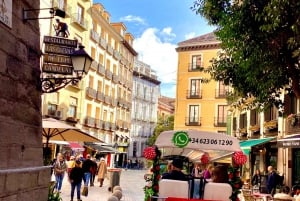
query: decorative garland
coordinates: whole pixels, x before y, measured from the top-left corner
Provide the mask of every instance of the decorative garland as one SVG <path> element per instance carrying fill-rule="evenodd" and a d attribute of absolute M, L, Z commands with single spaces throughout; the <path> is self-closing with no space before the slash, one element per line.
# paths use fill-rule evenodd
<path fill-rule="evenodd" d="M 230 197 L 232 201 L 239 201 L 238 194 L 241 193 L 241 190 L 240 190 L 243 184 L 243 183 L 240 177 L 240 167 L 246 163 L 247 161 L 247 156 L 241 151 L 237 151 L 236 153 L 235 151 L 232 157 L 233 165 L 228 168 L 228 173 L 229 183 L 232 187 L 233 191 L 231 197 Z"/>
<path fill-rule="evenodd" d="M 145 198 L 144 199 L 145 201 L 149 201 L 150 200 L 152 196 L 158 196 L 159 188 L 159 181 L 161 177 L 160 173 L 160 169 L 159 158 L 160 160 L 161 153 L 156 146 L 152 146 L 154 147 L 149 147 L 145 148 L 143 153 L 145 158 L 152 161 L 152 166 L 151 170 L 152 174 L 152 178 L 144 177 L 144 178 L 148 183 L 149 184 L 144 187 Z"/>

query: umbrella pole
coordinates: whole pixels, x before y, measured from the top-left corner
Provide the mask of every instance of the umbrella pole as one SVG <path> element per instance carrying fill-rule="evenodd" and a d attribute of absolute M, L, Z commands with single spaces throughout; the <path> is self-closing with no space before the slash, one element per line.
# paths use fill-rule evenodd
<path fill-rule="evenodd" d="M 51 157 L 51 149 L 49 147 L 49 139 L 47 136 L 46 141 L 46 145 L 47 146 L 43 147 L 43 151 L 44 165 L 51 165 L 51 160 L 52 162 Z"/>

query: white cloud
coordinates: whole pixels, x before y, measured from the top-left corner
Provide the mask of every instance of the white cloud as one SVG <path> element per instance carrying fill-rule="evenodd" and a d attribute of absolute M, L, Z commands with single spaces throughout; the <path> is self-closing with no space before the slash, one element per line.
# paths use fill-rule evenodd
<path fill-rule="evenodd" d="M 176 35 L 175 33 L 172 33 L 172 29 L 171 27 L 167 27 L 163 29 L 160 34 L 162 36 L 164 41 L 169 42 L 175 39 Z"/>
<path fill-rule="evenodd" d="M 145 20 L 143 18 L 136 16 L 130 15 L 125 16 L 120 18 L 121 21 L 132 22 L 136 22 L 140 24 L 146 24 Z"/>
<path fill-rule="evenodd" d="M 186 40 L 196 37 L 196 33 L 194 32 L 190 32 L 192 33 L 185 34 L 185 36 L 184 36 Z"/>
<path fill-rule="evenodd" d="M 175 87 L 169 87 L 171 86 L 176 82 L 177 68 L 177 60 L 178 56 L 175 48 L 178 46 L 167 41 L 169 41 L 176 36 L 172 32 L 172 28 L 164 28 L 161 32 L 155 28 L 147 28 L 140 37 L 135 39 L 133 45 L 134 49 L 138 52 L 139 56 L 139 60 L 149 65 L 152 69 L 156 71 L 159 80 L 162 82 L 161 86 L 162 94 L 164 95 L 163 90 L 167 90 L 163 88 L 165 85 L 168 86 L 168 96 L 174 96 L 175 92 Z M 160 36 L 163 36 L 164 41 L 160 40 Z M 170 38 L 167 40 L 167 35 Z M 173 92 L 169 91 L 172 88 Z"/>

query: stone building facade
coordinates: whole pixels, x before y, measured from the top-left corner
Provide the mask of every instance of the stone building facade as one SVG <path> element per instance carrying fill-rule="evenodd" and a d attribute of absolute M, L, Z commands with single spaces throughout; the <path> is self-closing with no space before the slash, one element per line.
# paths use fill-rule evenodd
<path fill-rule="evenodd" d="M 5 0 L 5 4 L 2 5 L 0 11 L 0 58 L 1 62 L 0 67 L 0 102 L 2 106 L 0 110 L 0 200 L 10 201 L 25 200 L 45 201 L 47 199 L 50 176 L 50 168 L 43 165 L 42 140 L 41 129 L 42 131 L 41 114 L 41 94 L 39 90 L 40 64 L 39 66 L 41 52 L 40 47 L 39 24 L 38 20 L 23 21 L 23 9 L 39 8 L 40 1 L 30 0 L 17 1 L 9 0 Z"/>

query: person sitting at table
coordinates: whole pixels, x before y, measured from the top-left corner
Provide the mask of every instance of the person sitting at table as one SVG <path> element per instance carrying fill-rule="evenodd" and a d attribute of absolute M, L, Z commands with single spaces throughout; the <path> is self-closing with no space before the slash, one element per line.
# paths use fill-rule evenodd
<path fill-rule="evenodd" d="M 252 178 L 251 181 L 252 186 L 255 186 L 259 188 L 261 183 L 261 174 L 259 169 L 256 169 L 255 173 Z"/>
<path fill-rule="evenodd" d="M 276 198 L 285 199 L 292 200 L 296 200 L 292 197 L 291 197 L 289 193 L 290 193 L 290 188 L 287 186 L 283 186 L 280 190 L 280 192 L 273 195 L 275 196 L 272 197 Z"/>
<path fill-rule="evenodd" d="M 300 186 L 298 185 L 294 185 L 292 188 L 292 197 L 296 198 L 297 197 L 299 196 L 300 192 Z"/>
<path fill-rule="evenodd" d="M 162 175 L 162 179 L 167 179 L 180 180 L 184 180 L 182 181 L 188 180 L 187 174 L 186 176 L 182 171 L 183 165 L 183 161 L 180 159 L 174 159 L 172 162 L 171 167 L 171 171 L 166 173 Z"/>
<path fill-rule="evenodd" d="M 213 169 L 212 176 L 212 182 L 219 183 L 228 183 L 229 181 L 228 174 L 228 170 L 227 166 L 223 165 L 218 165 Z"/>
<path fill-rule="evenodd" d="M 214 168 L 212 164 L 209 164 L 205 170 L 203 172 L 203 176 L 207 181 L 207 179 L 211 179 L 213 170 Z"/>

